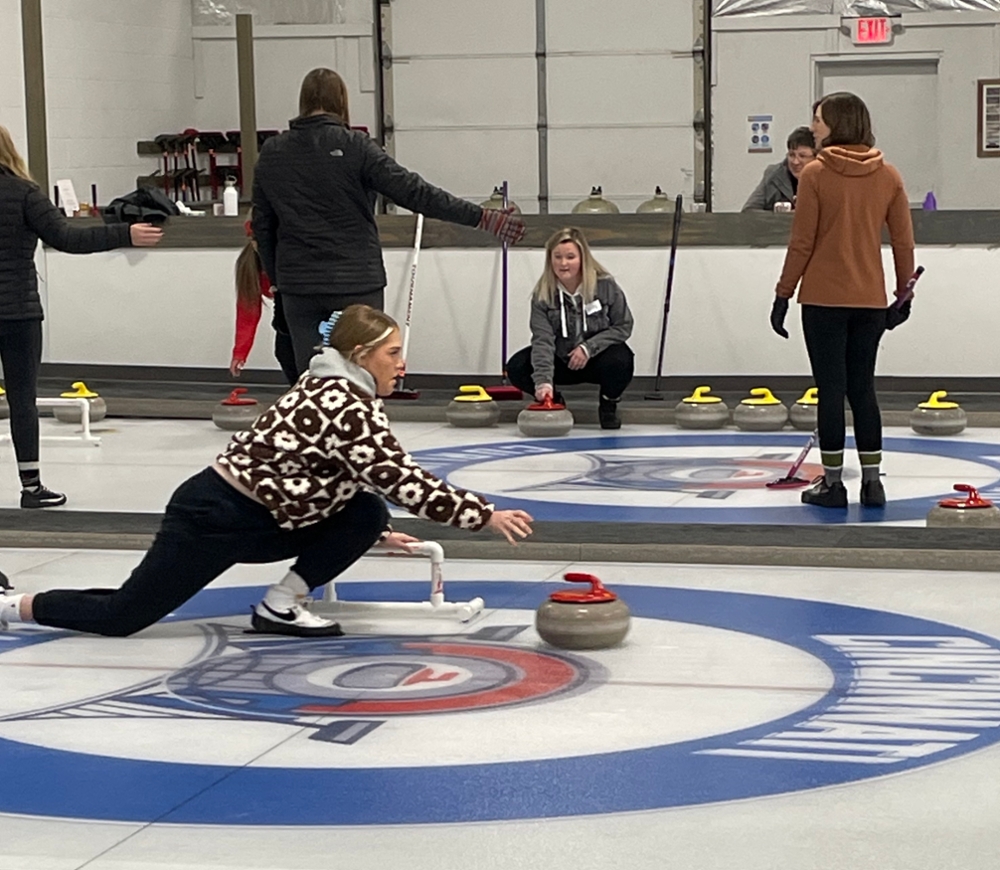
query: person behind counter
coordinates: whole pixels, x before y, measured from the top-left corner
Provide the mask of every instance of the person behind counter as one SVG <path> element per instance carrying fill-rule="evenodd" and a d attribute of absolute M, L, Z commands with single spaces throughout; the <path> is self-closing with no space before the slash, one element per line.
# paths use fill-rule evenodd
<path fill-rule="evenodd" d="M 809 127 L 802 126 L 792 131 L 787 140 L 787 153 L 785 159 L 780 163 L 767 167 L 760 182 L 743 207 L 741 211 L 750 211 L 759 210 L 774 211 L 775 204 L 781 202 L 794 203 L 802 170 L 816 157 L 817 151 L 814 136 Z"/>

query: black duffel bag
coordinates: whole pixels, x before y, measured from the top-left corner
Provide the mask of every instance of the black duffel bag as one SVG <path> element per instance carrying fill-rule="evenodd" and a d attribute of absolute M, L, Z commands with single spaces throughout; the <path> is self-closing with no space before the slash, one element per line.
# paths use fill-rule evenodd
<path fill-rule="evenodd" d="M 141 187 L 131 193 L 114 199 L 102 209 L 102 217 L 106 223 L 149 223 L 158 224 L 164 222 L 168 217 L 179 214 L 179 209 L 162 190 L 151 187 Z"/>

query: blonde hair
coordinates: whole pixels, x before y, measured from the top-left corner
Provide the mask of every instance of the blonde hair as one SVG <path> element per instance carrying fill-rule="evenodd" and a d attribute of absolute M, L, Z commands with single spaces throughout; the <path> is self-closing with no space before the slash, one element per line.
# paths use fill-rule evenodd
<path fill-rule="evenodd" d="M 20 178 L 27 181 L 33 181 L 26 164 L 15 147 L 11 134 L 4 126 L 0 125 L 0 163 Z"/>
<path fill-rule="evenodd" d="M 335 114 L 345 125 L 350 126 L 348 93 L 346 84 L 338 72 L 325 68 L 315 68 L 304 77 L 300 90 L 299 103 L 299 113 L 301 117 L 319 113 Z"/>
<path fill-rule="evenodd" d="M 383 312 L 363 304 L 353 304 L 342 310 L 330 334 L 329 345 L 338 351 L 351 362 L 358 363 L 361 358 L 388 340 L 394 330 L 398 330 L 398 325 L 394 319 Z"/>
<path fill-rule="evenodd" d="M 578 291 L 585 303 L 592 302 L 596 294 L 597 280 L 610 274 L 593 256 L 582 231 L 574 227 L 567 227 L 556 232 L 548 240 L 545 247 L 545 265 L 541 276 L 535 286 L 533 293 L 535 298 L 549 305 L 554 305 L 558 294 L 558 280 L 552 268 L 552 253 L 558 245 L 568 242 L 574 243 L 580 253 L 582 282 Z"/>

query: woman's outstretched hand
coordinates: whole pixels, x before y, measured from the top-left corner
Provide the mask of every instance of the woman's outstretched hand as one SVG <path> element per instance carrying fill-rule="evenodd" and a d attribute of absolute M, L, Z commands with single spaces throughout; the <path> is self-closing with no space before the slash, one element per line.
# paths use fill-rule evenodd
<path fill-rule="evenodd" d="M 130 226 L 130 239 L 133 246 L 141 247 L 154 246 L 159 243 L 162 238 L 163 233 L 161 229 L 149 223 L 137 223 Z"/>
<path fill-rule="evenodd" d="M 484 208 L 478 225 L 479 229 L 487 231 L 495 235 L 503 242 L 510 244 L 515 244 L 523 238 L 525 233 L 525 225 L 523 220 L 520 216 L 513 213 L 513 209 L 496 209 Z"/>
<path fill-rule="evenodd" d="M 531 524 L 533 517 L 525 511 L 519 510 L 501 510 L 493 512 L 486 526 L 495 532 L 504 536 L 513 546 L 518 543 L 517 538 L 524 538 L 532 533 Z"/>

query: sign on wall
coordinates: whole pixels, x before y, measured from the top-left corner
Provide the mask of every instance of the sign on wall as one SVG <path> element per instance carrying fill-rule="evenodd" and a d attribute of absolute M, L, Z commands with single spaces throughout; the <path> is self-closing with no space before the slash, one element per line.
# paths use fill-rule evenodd
<path fill-rule="evenodd" d="M 852 43 L 856 45 L 887 45 L 893 42 L 892 20 L 887 17 L 849 18 L 849 26 Z"/>
<path fill-rule="evenodd" d="M 977 144 L 977 157 L 1000 157 L 1000 79 L 984 79 L 978 81 Z"/>
<path fill-rule="evenodd" d="M 773 149 L 773 115 L 766 114 L 748 115 L 748 153 L 771 153 Z"/>

